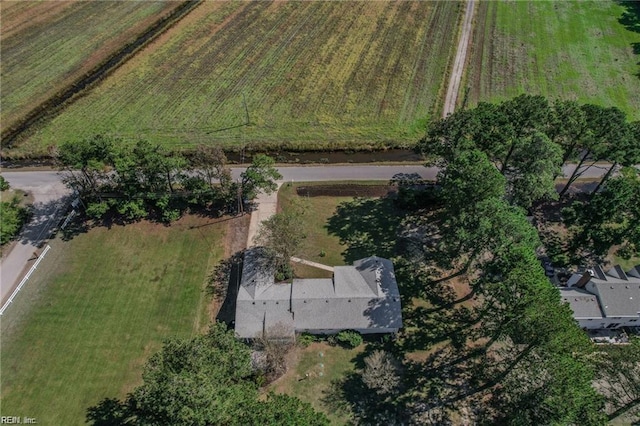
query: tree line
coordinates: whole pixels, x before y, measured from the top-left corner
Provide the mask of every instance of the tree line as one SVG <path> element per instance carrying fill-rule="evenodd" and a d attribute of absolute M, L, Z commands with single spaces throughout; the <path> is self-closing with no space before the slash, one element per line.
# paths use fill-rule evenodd
<path fill-rule="evenodd" d="M 474 350 L 474 357 L 482 362 L 475 364 L 477 385 L 472 392 L 489 391 L 490 399 L 483 409 L 485 420 L 502 424 L 601 424 L 604 420 L 602 399 L 591 385 L 595 371 L 586 358 L 592 350 L 588 337 L 576 326 L 569 307 L 561 305 L 559 291 L 547 280 L 536 254 L 540 242 L 535 228 L 527 221 L 525 208 L 536 198 L 550 192 L 551 182 L 544 192 L 529 186 L 533 180 L 552 180 L 554 169 L 530 179 L 525 175 L 532 173 L 522 162 L 529 158 L 518 150 L 537 143 L 548 144 L 542 135 L 531 133 L 521 142 L 508 141 L 500 166 L 496 167 L 490 156 L 476 146 L 466 144 L 457 147 L 456 152 L 447 159 L 438 177 L 438 242 L 434 251 L 425 253 L 427 265 L 437 261 L 439 268 L 461 268 L 471 281 L 471 289 L 478 301 L 475 311 L 469 314 L 468 323 L 475 325 L 466 337 L 475 342 L 485 342 Z M 546 164 L 557 160 L 558 150 L 553 150 L 549 156 L 530 160 L 530 164 Z M 464 337 L 457 345 L 464 347 Z M 435 386 L 431 381 L 424 386 Z"/>
<path fill-rule="evenodd" d="M 264 155 L 256 155 L 251 164 L 241 175 L 240 179 L 233 181 L 225 153 L 217 146 L 198 146 L 190 159 L 177 152 L 173 152 L 144 140 L 140 140 L 133 144 L 126 144 L 112 136 L 96 135 L 77 142 L 65 142 L 59 148 L 55 156 L 65 174 L 65 183 L 79 194 L 84 203 L 87 215 L 95 219 L 102 218 L 109 213 L 117 213 L 125 220 L 131 221 L 147 218 L 168 222 L 176 220 L 188 209 L 204 210 L 212 214 L 236 213 L 240 211 L 257 196 L 260 191 L 273 191 L 276 187 L 275 181 L 281 177 L 275 168 L 273 159 Z"/>
<path fill-rule="evenodd" d="M 596 347 L 577 325 L 569 307 L 561 303 L 560 294 L 545 275 L 537 254 L 542 242 L 526 214 L 542 200 L 569 199 L 568 187 L 600 160 L 612 163 L 589 196 L 580 198 L 563 213 L 572 233 L 568 236 L 578 244 L 578 236 L 587 231 L 580 244 L 586 251 L 593 240 L 607 247 L 637 224 L 638 170 L 628 167 L 638 163 L 638 123 L 628 123 L 619 110 L 560 101 L 550 105 L 543 97 L 526 95 L 498 104 L 479 104 L 475 109 L 460 111 L 431 124 L 420 146 L 430 163 L 441 166 L 436 185 L 425 187 L 411 178 L 398 180 L 399 202 L 416 231 L 412 233 L 412 251 L 403 251 L 393 260 L 405 307 L 412 298 L 427 300 L 433 305 L 427 308 L 413 306 L 404 310 L 405 327 L 397 341 L 383 348 L 402 362 L 401 368 L 385 368 L 384 382 L 399 383 L 381 397 L 367 398 L 367 392 L 372 391 L 371 372 L 366 369 L 343 380 L 334 398 L 340 403 L 347 401 L 358 422 L 366 424 L 452 424 L 452 411 L 464 412 L 469 423 L 520 425 L 557 424 L 601 425 L 624 414 L 631 417 L 640 411 L 639 339 L 624 347 Z M 448 279 L 463 277 L 472 291 L 463 297 L 446 297 Z M 564 162 L 574 160 L 578 166 L 558 194 L 554 184 Z M 430 351 L 426 359 L 417 361 L 407 354 L 422 350 Z M 443 348 L 431 346 L 446 339 L 451 343 Z M 629 250 L 638 250 L 631 239 L 625 240 Z M 619 177 L 612 173 L 622 167 Z"/>
<path fill-rule="evenodd" d="M 418 146 L 432 164 L 440 165 L 445 171 L 450 169 L 454 176 L 448 177 L 445 172 L 440 178 L 444 182 L 451 179 L 475 181 L 491 178 L 506 184 L 506 199 L 511 204 L 528 210 L 541 201 L 568 199 L 570 188 L 592 168 L 607 167 L 605 172 L 591 191 L 590 196 L 569 200 L 572 204 L 561 213 L 570 232 L 566 243 L 556 244 L 553 256 L 558 263 L 565 264 L 572 261 L 600 259 L 612 246 L 621 246 L 619 254 L 629 257 L 640 252 L 640 213 L 637 202 L 640 190 L 636 165 L 640 164 L 640 121 L 628 122 L 624 113 L 615 107 L 606 107 L 561 100 L 550 103 L 543 96 L 522 95 L 498 104 L 480 103 L 473 109 L 457 111 L 446 118 L 432 123 Z M 574 167 L 562 187 L 556 190 L 556 179 L 562 174 L 562 166 L 573 161 Z M 471 188 L 467 196 L 478 197 L 480 188 Z M 498 170 L 501 177 L 493 175 L 492 168 Z M 460 167 L 464 167 L 462 173 L 456 172 Z M 618 177 L 613 173 L 622 170 Z"/>
<path fill-rule="evenodd" d="M 592 193 L 597 193 L 619 166 L 633 166 L 640 163 L 640 121 L 628 122 L 625 113 L 615 107 L 605 107 L 562 100 L 550 103 L 543 96 L 522 95 L 498 104 L 480 103 L 473 109 L 457 111 L 445 118 L 432 123 L 416 147 L 435 164 L 445 166 L 461 152 L 472 150 L 483 152 L 491 163 L 496 166 L 507 182 L 507 196 L 514 204 L 527 208 L 542 197 L 557 198 L 553 180 L 560 175 L 562 165 L 570 161 L 576 161 L 576 166 L 558 196 L 563 197 L 573 183 L 599 162 L 609 162 L 610 166 Z"/>

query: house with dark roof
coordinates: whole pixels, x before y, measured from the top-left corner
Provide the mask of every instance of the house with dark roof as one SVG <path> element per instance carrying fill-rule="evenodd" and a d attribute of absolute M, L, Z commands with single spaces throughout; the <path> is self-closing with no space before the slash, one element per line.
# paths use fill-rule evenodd
<path fill-rule="evenodd" d="M 618 265 L 605 272 L 599 265 L 574 275 L 567 281 L 567 288 L 560 288 L 562 300 L 570 306 L 576 320 L 583 329 L 612 329 L 629 326 L 640 326 L 640 265 L 626 272 Z"/>
<path fill-rule="evenodd" d="M 349 329 L 364 333 L 395 333 L 402 327 L 401 304 L 393 264 L 390 260 L 374 256 L 358 260 L 352 266 L 335 266 L 333 278 L 323 279 L 296 279 L 287 283 L 275 283 L 273 267 L 268 264 L 262 248 L 258 247 L 246 250 L 236 304 L 235 334 L 240 338 L 254 338 L 266 335 L 277 337 L 291 337 L 297 332 L 306 332 L 316 334 L 330 334 Z"/>

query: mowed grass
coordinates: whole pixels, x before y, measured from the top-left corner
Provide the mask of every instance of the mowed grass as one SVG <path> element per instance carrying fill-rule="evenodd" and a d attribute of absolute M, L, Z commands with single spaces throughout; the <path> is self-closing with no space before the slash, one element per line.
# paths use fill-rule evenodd
<path fill-rule="evenodd" d="M 204 289 L 209 271 L 223 256 L 226 223 L 210 224 L 211 220 L 195 217 L 186 217 L 169 227 L 158 224 L 140 223 L 131 225 L 95 228 L 66 242 L 55 240 L 37 271 L 2 318 L 1 379 L 2 414 L 36 417 L 39 425 L 84 425 L 86 409 L 107 397 L 123 397 L 141 382 L 142 367 L 149 357 L 159 349 L 163 340 L 170 337 L 188 337 L 205 329 L 209 322 L 208 304 L 210 300 Z"/>
<path fill-rule="evenodd" d="M 279 393 L 285 393 L 296 396 L 302 400 L 313 405 L 315 409 L 324 412 L 333 424 L 348 424 L 349 418 L 348 413 L 333 411 L 325 402 L 333 382 L 340 380 L 350 373 L 355 371 L 357 358 L 364 351 L 364 345 L 354 349 L 348 349 L 338 346 L 332 346 L 322 342 L 315 342 L 306 348 L 296 349 L 295 366 L 291 366 L 285 375 L 270 386 L 269 390 Z"/>
<path fill-rule="evenodd" d="M 278 211 L 285 211 L 294 203 L 302 203 L 307 208 L 304 220 L 306 236 L 300 257 L 312 261 L 332 266 L 347 265 L 345 254 L 348 246 L 340 242 L 340 236 L 330 230 L 329 221 L 331 217 L 335 215 L 338 208 L 341 204 L 354 200 L 354 196 L 347 196 L 337 195 L 341 185 L 345 185 L 345 189 L 351 184 L 362 186 L 379 187 L 373 190 L 384 191 L 389 181 L 337 181 L 333 182 L 306 182 L 286 183 L 280 189 L 278 195 Z M 329 196 L 313 196 L 309 197 L 298 195 L 298 188 L 311 186 L 322 187 L 330 186 L 336 190 L 336 195 Z M 308 273 L 318 272 L 315 268 L 298 265 L 295 269 Z M 359 197 L 364 198 L 377 198 L 375 197 Z"/>
<path fill-rule="evenodd" d="M 292 203 L 302 201 L 307 209 L 304 220 L 306 237 L 304 242 L 303 257 L 308 260 L 332 266 L 345 265 L 345 261 L 342 254 L 346 247 L 340 243 L 338 236 L 330 234 L 327 228 L 328 220 L 335 212 L 338 205 L 343 202 L 352 200 L 354 197 L 301 197 L 297 195 L 296 189 L 301 186 L 309 186 L 315 183 L 297 183 L 282 185 L 278 195 L 278 209 L 285 212 Z M 313 273 L 315 268 L 297 266 L 302 271 Z M 325 256 L 321 256 L 321 251 L 325 251 Z"/>
<path fill-rule="evenodd" d="M 68 1 L 1 1 L 0 6 L 0 17 L 2 24 L 0 39 L 0 54 L 2 58 L 1 82 L 2 90 L 0 117 L 3 127 L 7 127 L 65 86 L 91 69 L 140 33 L 155 20 L 175 7 L 179 3 L 155 1 L 92 1 L 88 2 Z"/>
<path fill-rule="evenodd" d="M 13 151 L 13 155 L 44 151 L 45 147 L 99 133 L 113 133 L 128 139 L 145 138 L 174 148 L 187 147 L 202 143 L 233 147 L 283 147 L 299 149 L 357 148 L 412 145 L 422 133 L 427 117 L 438 113 L 442 93 L 445 89 L 447 68 L 455 48 L 461 6 L 459 2 L 362 2 L 230 2 L 214 1 L 201 4 L 175 26 L 122 67 L 89 94 L 73 104 L 63 113 Z"/>
<path fill-rule="evenodd" d="M 625 111 L 631 119 L 640 120 L 640 19 L 638 6 L 626 6 L 611 0 L 598 1 L 495 1 L 479 3 L 465 86 L 470 87 L 469 100 L 471 104 L 481 101 L 498 101 L 523 93 L 540 94 L 552 99 L 574 99 L 582 103 L 592 103 L 608 106 L 615 106 Z"/>

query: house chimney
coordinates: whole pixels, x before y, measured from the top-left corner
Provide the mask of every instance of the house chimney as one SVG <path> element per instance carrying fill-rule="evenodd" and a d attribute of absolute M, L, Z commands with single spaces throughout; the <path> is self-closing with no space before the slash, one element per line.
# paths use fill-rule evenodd
<path fill-rule="evenodd" d="M 591 272 L 590 270 L 586 270 L 583 274 L 581 278 L 574 284 L 574 287 L 583 288 L 584 288 L 587 283 L 591 280 L 592 276 Z"/>

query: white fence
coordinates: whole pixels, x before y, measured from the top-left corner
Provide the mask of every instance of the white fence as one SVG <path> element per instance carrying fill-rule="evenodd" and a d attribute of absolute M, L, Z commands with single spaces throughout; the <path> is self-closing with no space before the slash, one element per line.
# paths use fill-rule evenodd
<path fill-rule="evenodd" d="M 48 245 L 47 245 L 36 261 L 16 288 L 11 295 L 4 305 L 0 309 L 0 315 L 2 315 L 6 309 L 12 302 L 14 298 L 24 285 L 30 277 L 46 254 L 52 248 Z"/>

